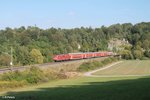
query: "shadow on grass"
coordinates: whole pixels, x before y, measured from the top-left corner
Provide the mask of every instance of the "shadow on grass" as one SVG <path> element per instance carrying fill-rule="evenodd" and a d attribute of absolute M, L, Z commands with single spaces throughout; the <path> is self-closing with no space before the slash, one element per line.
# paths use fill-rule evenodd
<path fill-rule="evenodd" d="M 120 80 L 116 81 L 100 82 L 95 82 L 85 83 L 85 85 L 77 85 L 65 86 L 49 88 L 39 88 L 39 90 L 35 91 L 17 92 L 9 92 L 5 95 L 10 96 L 15 96 L 15 100 L 150 100 L 150 77 L 145 77 L 147 78 L 142 78 L 130 80 Z M 5 98 L 4 100 L 6 100 Z"/>

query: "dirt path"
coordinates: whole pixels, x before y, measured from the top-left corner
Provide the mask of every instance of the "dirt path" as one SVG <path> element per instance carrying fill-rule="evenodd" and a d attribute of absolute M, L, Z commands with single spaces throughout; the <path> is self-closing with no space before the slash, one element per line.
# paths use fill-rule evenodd
<path fill-rule="evenodd" d="M 98 69 L 88 72 L 84 73 L 84 76 L 93 77 L 104 77 L 104 74 L 103 76 L 97 75 L 91 75 L 94 73 L 98 71 L 104 70 L 109 68 L 113 66 L 122 62 L 124 61 L 118 61 L 120 62 L 116 62 L 112 64 L 102 68 Z M 105 77 L 107 76 L 109 75 L 105 75 Z"/>
<path fill-rule="evenodd" d="M 84 73 L 84 76 L 91 77 L 129 77 L 142 76 L 140 77 L 145 76 L 150 76 L 150 75 L 146 74 L 148 75 L 91 75 L 94 73 L 98 71 L 104 70 L 109 68 L 113 66 L 123 62 L 124 61 L 118 61 L 120 62 L 116 62 L 112 64 L 99 69 L 88 72 Z"/>

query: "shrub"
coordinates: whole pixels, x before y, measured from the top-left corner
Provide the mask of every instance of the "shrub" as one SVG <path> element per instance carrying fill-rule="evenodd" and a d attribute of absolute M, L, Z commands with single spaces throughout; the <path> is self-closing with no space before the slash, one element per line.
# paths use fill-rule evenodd
<path fill-rule="evenodd" d="M 101 62 L 96 61 L 92 63 L 95 65 L 93 66 L 102 67 L 103 65 L 103 63 Z"/>
<path fill-rule="evenodd" d="M 9 72 L 5 73 L 1 76 L 1 80 L 8 81 L 16 80 L 17 81 L 22 81 L 24 78 L 24 74 L 23 74 L 20 72 L 18 71 L 14 71 L 16 72 Z"/>
<path fill-rule="evenodd" d="M 15 81 L 0 81 L 0 90 L 5 90 L 7 88 L 11 88 L 22 87 L 28 83 L 25 81 L 19 81 L 21 82 Z"/>
<path fill-rule="evenodd" d="M 48 75 L 44 74 L 44 72 L 37 67 L 33 66 L 31 68 L 22 72 L 17 71 L 13 72 L 9 72 L 5 73 L 2 75 L 1 76 L 0 80 L 7 81 L 15 81 L 13 80 L 18 81 L 25 81 L 31 84 L 41 82 L 43 82 L 49 79 L 52 79 L 55 77 L 52 78 L 52 77 L 47 79 L 47 77 L 50 77 L 50 75 L 46 76 Z"/>
<path fill-rule="evenodd" d="M 141 60 L 150 60 L 150 58 L 146 57 L 142 57 Z"/>
<path fill-rule="evenodd" d="M 9 72 L 5 73 L 0 76 L 0 81 L 6 81 L 10 82 L 11 81 L 15 81 L 19 83 L 19 82 L 24 81 L 25 81 L 30 84 L 34 84 L 36 83 L 48 81 L 57 79 L 61 79 L 62 77 L 61 73 L 60 73 L 57 71 L 51 69 L 47 70 L 44 70 L 44 71 L 37 67 L 33 66 L 32 67 L 26 70 L 21 72 L 17 71 L 13 72 Z M 63 78 L 65 78 L 64 76 Z"/>
<path fill-rule="evenodd" d="M 58 75 L 59 72 L 51 69 L 47 69 L 49 70 L 45 70 L 44 73 L 44 74 L 48 81 L 49 80 L 54 80 L 59 78 Z"/>
<path fill-rule="evenodd" d="M 43 82 L 45 79 L 44 72 L 37 67 L 33 66 L 30 68 L 30 69 L 25 72 L 25 78 L 27 82 L 33 84 L 34 83 Z"/>
<path fill-rule="evenodd" d="M 89 67 L 92 66 L 91 62 L 86 62 L 82 64 L 81 64 L 79 68 L 76 70 L 81 71 L 87 71 L 91 68 Z"/>
<path fill-rule="evenodd" d="M 8 88 L 20 87 L 25 85 L 28 84 L 34 84 L 47 81 L 53 80 L 57 79 L 68 78 L 63 72 L 63 74 L 57 71 L 51 69 L 45 70 L 44 71 L 37 67 L 33 66 L 32 67 L 26 70 L 21 72 L 17 71 L 13 72 L 8 72 L 1 75 L 0 76 L 0 90 L 2 90 Z"/>
<path fill-rule="evenodd" d="M 111 59 L 109 58 L 105 59 L 101 62 L 104 64 L 104 65 L 111 62 Z"/>
<path fill-rule="evenodd" d="M 113 58 L 107 58 L 100 62 L 96 61 L 90 62 L 86 62 L 80 65 L 78 69 L 76 70 L 82 72 L 83 72 L 95 69 L 106 65 L 107 64 L 111 63 L 118 60 L 119 59 L 115 58 L 111 57 Z"/>

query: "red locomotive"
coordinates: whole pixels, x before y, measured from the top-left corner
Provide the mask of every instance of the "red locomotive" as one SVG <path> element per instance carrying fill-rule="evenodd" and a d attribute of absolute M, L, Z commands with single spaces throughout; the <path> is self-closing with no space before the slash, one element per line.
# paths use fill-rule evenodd
<path fill-rule="evenodd" d="M 111 52 L 88 52 L 86 53 L 71 53 L 65 54 L 55 55 L 53 58 L 54 61 L 65 61 L 70 60 L 83 59 L 91 58 L 98 57 L 102 57 L 111 56 L 115 53 Z"/>

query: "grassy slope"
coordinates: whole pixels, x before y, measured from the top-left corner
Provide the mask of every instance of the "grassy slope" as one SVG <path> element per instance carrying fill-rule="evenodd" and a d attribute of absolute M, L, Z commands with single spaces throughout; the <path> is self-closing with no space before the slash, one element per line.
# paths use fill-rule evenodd
<path fill-rule="evenodd" d="M 132 61 L 125 61 L 122 63 L 116 65 L 104 70 L 96 72 L 96 73 L 93 74 L 95 75 L 145 75 L 150 74 L 150 60 L 144 60 L 142 61 L 138 60 L 134 60 Z"/>
<path fill-rule="evenodd" d="M 146 76 L 148 77 L 130 77 L 122 78 L 124 77 L 118 78 L 105 78 L 83 77 L 72 79 L 60 80 L 52 82 L 46 83 L 40 85 L 30 86 L 14 90 L 10 92 L 10 91 L 5 93 L 1 93 L 1 95 L 14 96 L 15 96 L 16 99 L 14 100 L 150 100 L 150 77 Z M 143 66 L 145 66 L 145 62 L 141 62 L 143 63 Z M 133 66 L 135 63 L 135 62 L 131 62 L 134 63 Z M 139 64 L 138 62 L 137 66 Z M 128 65 L 130 65 L 131 64 L 127 64 Z M 126 65 L 126 63 L 124 64 L 125 65 Z M 5 100 L 7 99 L 2 99 Z"/>
<path fill-rule="evenodd" d="M 37 86 L 27 87 L 20 90 L 20 89 L 10 92 L 5 93 L 0 95 L 5 95 L 14 96 L 17 98 L 14 100 L 150 100 L 150 83 L 150 78 L 148 77 L 142 78 L 138 77 L 124 78 L 95 78 L 83 77 L 82 78 L 63 80 L 61 80 L 53 82 L 42 84 Z"/>

